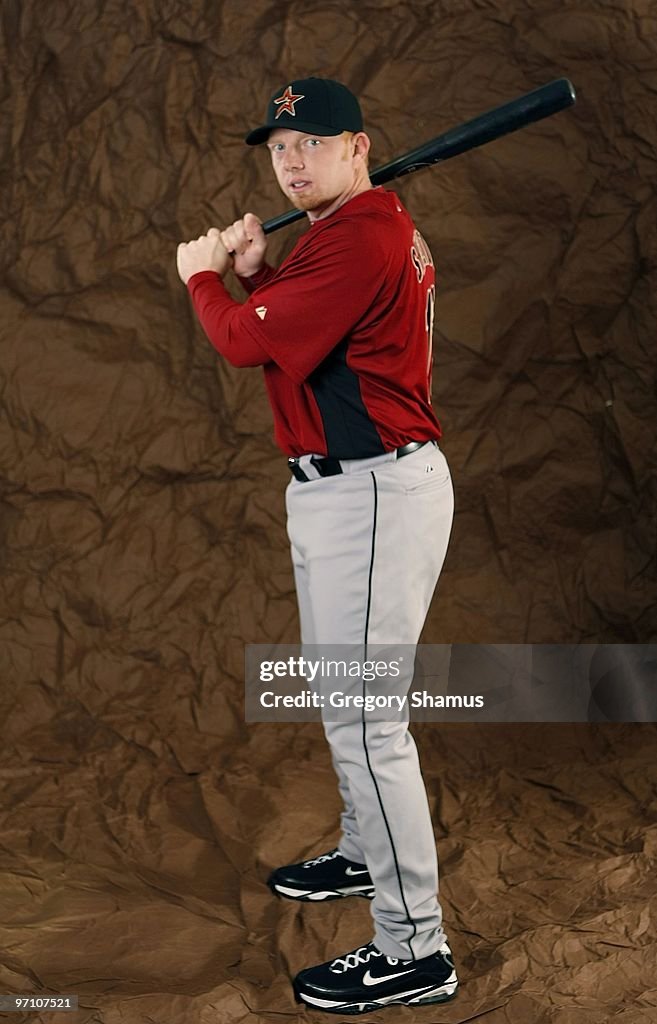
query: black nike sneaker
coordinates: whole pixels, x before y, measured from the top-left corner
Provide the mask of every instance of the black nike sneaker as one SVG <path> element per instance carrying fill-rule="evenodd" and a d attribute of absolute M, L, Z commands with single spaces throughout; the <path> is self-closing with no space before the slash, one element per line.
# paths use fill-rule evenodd
<path fill-rule="evenodd" d="M 356 1015 L 396 1004 L 413 1006 L 444 1002 L 454 997 L 459 986 L 449 946 L 445 943 L 438 952 L 421 959 L 406 961 L 384 955 L 371 942 L 364 946 L 326 963 L 302 970 L 293 981 L 296 1000 L 322 1011 Z"/>
<path fill-rule="evenodd" d="M 270 876 L 267 884 L 276 895 L 299 901 L 317 902 L 355 895 L 373 899 L 375 892 L 374 886 L 366 865 L 353 862 L 344 858 L 336 848 L 313 859 L 277 868 Z"/>

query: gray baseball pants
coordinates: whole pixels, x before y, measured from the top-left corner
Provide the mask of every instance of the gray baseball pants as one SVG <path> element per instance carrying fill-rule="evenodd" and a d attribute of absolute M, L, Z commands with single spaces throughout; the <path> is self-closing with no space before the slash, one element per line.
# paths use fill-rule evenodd
<path fill-rule="evenodd" d="M 311 480 L 304 482 L 293 478 L 286 489 L 287 522 L 299 608 L 302 645 L 417 645 L 446 553 L 453 519 L 453 491 L 447 461 L 433 441 L 398 460 L 393 452 L 369 459 L 343 460 L 343 474 L 320 478 L 307 455 L 299 463 Z M 355 720 L 323 722 L 344 806 L 339 850 L 347 859 L 366 864 L 377 891 L 371 907 L 375 926 L 374 943 L 383 954 L 402 959 L 418 959 L 436 952 L 445 938 L 438 896 L 438 870 L 434 833 L 415 743 L 408 729 L 408 710 L 386 719 L 363 710 Z"/>

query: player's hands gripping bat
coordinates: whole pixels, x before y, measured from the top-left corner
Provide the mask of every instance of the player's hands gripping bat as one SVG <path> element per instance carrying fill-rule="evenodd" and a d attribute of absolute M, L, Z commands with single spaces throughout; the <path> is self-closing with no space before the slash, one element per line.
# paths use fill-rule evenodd
<path fill-rule="evenodd" d="M 224 245 L 233 258 L 233 269 L 236 274 L 243 277 L 250 277 L 260 269 L 263 264 L 267 241 L 260 219 L 252 213 L 245 213 L 244 217 L 221 231 L 221 238 Z"/>

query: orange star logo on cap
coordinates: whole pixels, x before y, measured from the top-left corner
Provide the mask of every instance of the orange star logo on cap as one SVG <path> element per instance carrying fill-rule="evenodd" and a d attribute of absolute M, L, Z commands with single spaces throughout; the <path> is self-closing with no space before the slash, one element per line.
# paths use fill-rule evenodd
<path fill-rule="evenodd" d="M 295 104 L 305 97 L 301 94 L 297 95 L 293 94 L 291 86 L 288 85 L 281 96 L 273 101 L 275 105 L 279 108 L 276 112 L 276 120 L 282 113 L 286 112 L 295 117 Z"/>

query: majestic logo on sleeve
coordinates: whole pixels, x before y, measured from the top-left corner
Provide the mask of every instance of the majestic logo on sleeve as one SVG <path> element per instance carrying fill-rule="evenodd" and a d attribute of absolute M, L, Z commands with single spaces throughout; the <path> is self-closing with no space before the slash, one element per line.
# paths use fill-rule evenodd
<path fill-rule="evenodd" d="M 274 99 L 273 104 L 279 107 L 275 116 L 276 120 L 282 113 L 287 113 L 295 117 L 295 104 L 306 96 L 299 94 L 293 94 L 291 86 L 288 85 L 280 97 Z"/>

